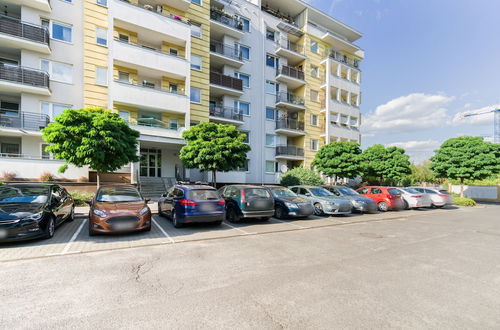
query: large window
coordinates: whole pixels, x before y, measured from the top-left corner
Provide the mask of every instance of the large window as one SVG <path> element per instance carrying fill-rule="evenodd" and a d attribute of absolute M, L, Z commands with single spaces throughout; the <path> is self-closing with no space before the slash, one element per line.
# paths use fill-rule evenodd
<path fill-rule="evenodd" d="M 241 21 L 243 25 L 243 29 L 241 29 L 245 32 L 249 32 L 250 30 L 250 20 L 244 17 L 239 17 L 239 18 Z"/>
<path fill-rule="evenodd" d="M 250 142 L 249 138 L 250 132 L 246 131 L 240 131 L 240 134 L 244 135 L 245 137 L 244 143 L 250 143 Z"/>
<path fill-rule="evenodd" d="M 273 108 L 266 108 L 266 119 L 275 120 L 277 117 L 277 110 Z"/>
<path fill-rule="evenodd" d="M 194 103 L 201 103 L 201 90 L 197 88 L 191 87 L 190 94 L 190 101 Z"/>
<path fill-rule="evenodd" d="M 128 123 L 130 120 L 130 113 L 129 111 L 119 110 L 119 117 L 124 120 L 124 121 Z"/>
<path fill-rule="evenodd" d="M 51 80 L 56 81 L 67 83 L 73 83 L 73 66 L 71 65 L 57 62 L 53 62 L 46 60 L 41 60 L 41 69 L 49 73 Z"/>
<path fill-rule="evenodd" d="M 280 86 L 276 83 L 268 80 L 266 82 L 265 88 L 265 92 L 268 93 L 273 94 L 277 94 L 279 87 Z"/>
<path fill-rule="evenodd" d="M 314 41 L 311 41 L 310 48 L 311 52 L 316 53 L 320 52 L 319 51 L 319 49 L 318 42 Z"/>
<path fill-rule="evenodd" d="M 265 167 L 265 171 L 268 173 L 273 173 L 278 172 L 278 163 L 274 161 L 266 161 Z"/>
<path fill-rule="evenodd" d="M 266 30 L 266 39 L 268 40 L 275 41 L 275 31 L 272 30 L 268 28 Z"/>
<path fill-rule="evenodd" d="M 202 37 L 202 28 L 201 24 L 195 22 L 191 22 L 191 26 L 190 24 L 191 30 L 191 35 L 195 37 L 200 38 Z"/>
<path fill-rule="evenodd" d="M 96 27 L 96 43 L 100 45 L 107 46 L 107 29 Z"/>
<path fill-rule="evenodd" d="M 246 60 L 249 60 L 250 58 L 250 47 L 246 46 L 236 43 L 235 42 L 235 47 L 237 51 L 237 53 L 241 53 L 242 58 Z"/>
<path fill-rule="evenodd" d="M 266 65 L 270 67 L 277 68 L 278 66 L 278 58 L 275 57 L 271 55 L 267 54 L 266 57 Z"/>
<path fill-rule="evenodd" d="M 108 85 L 108 79 L 107 75 L 108 71 L 107 68 L 103 67 L 100 67 L 96 66 L 96 83 L 97 85 L 106 86 Z"/>
<path fill-rule="evenodd" d="M 99 5 L 107 7 L 108 3 L 108 0 L 96 0 L 96 3 Z"/>
<path fill-rule="evenodd" d="M 202 5 L 202 0 L 191 0 L 191 2 L 197 4 L 198 5 Z"/>
<path fill-rule="evenodd" d="M 311 125 L 314 126 L 318 126 L 318 116 L 313 114 L 311 114 L 310 121 L 311 121 Z"/>
<path fill-rule="evenodd" d="M 319 67 L 314 65 L 311 65 L 310 68 L 311 69 L 310 72 L 311 76 L 317 78 L 319 77 Z"/>
<path fill-rule="evenodd" d="M 319 92 L 316 90 L 312 90 L 311 88 L 310 93 L 310 100 L 313 102 L 319 102 Z"/>
<path fill-rule="evenodd" d="M 40 111 L 40 113 L 48 116 L 52 119 L 57 116 L 61 114 L 62 114 L 65 109 L 70 109 L 73 107 L 70 105 L 58 104 L 56 103 L 42 102 Z"/>
<path fill-rule="evenodd" d="M 234 108 L 237 113 L 240 113 L 244 115 L 249 115 L 250 113 L 250 104 L 245 102 L 239 101 L 234 101 Z"/>
<path fill-rule="evenodd" d="M 201 56 L 196 55 L 192 54 L 191 55 L 191 68 L 197 70 L 201 71 L 202 69 L 202 60 Z"/>
<path fill-rule="evenodd" d="M 314 139 L 311 139 L 310 142 L 310 146 L 311 150 L 316 151 L 318 150 L 318 140 Z"/>
<path fill-rule="evenodd" d="M 249 88 L 250 86 L 250 77 L 249 75 L 237 72 L 235 72 L 234 75 L 237 78 L 241 79 L 243 82 L 243 87 Z"/>
<path fill-rule="evenodd" d="M 67 42 L 72 42 L 72 26 L 70 25 L 52 21 L 51 24 L 51 35 L 53 39 L 55 39 Z"/>
<path fill-rule="evenodd" d="M 265 145 L 270 147 L 274 147 L 275 145 L 276 136 L 267 134 L 266 135 Z"/>
<path fill-rule="evenodd" d="M 249 161 L 247 158 L 245 165 L 242 167 L 238 167 L 236 170 L 236 171 L 247 172 L 249 171 Z"/>

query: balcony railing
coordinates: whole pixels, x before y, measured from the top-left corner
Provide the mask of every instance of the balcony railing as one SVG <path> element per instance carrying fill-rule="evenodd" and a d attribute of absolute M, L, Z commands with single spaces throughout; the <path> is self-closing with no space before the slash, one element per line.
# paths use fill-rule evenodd
<path fill-rule="evenodd" d="M 140 88 L 156 90 L 161 92 L 182 96 L 186 96 L 184 89 L 172 90 L 174 89 L 166 89 L 148 84 L 147 81 L 143 81 L 143 84 L 138 84 L 130 82 L 119 80 L 115 80 L 116 83 L 132 86 Z"/>
<path fill-rule="evenodd" d="M 293 130 L 304 131 L 304 122 L 302 121 L 292 119 L 284 118 L 282 119 L 278 119 L 276 122 L 276 129 L 288 129 Z"/>
<path fill-rule="evenodd" d="M 183 127 L 177 124 L 173 123 L 169 123 L 153 118 L 140 118 L 139 120 L 138 118 L 136 125 L 150 127 L 159 128 L 176 131 Z"/>
<path fill-rule="evenodd" d="M 36 87 L 49 88 L 49 77 L 48 73 L 40 70 L 13 65 L 7 64 L 0 61 L 0 80 L 12 82 Z"/>
<path fill-rule="evenodd" d="M 239 19 L 228 14 L 221 12 L 217 10 L 211 9 L 210 16 L 211 20 L 213 20 L 222 24 L 238 30 L 243 31 L 243 22 Z"/>
<path fill-rule="evenodd" d="M 327 57 L 331 58 L 337 61 L 359 70 L 360 68 L 360 64 L 358 60 L 354 59 L 351 58 L 336 51 L 329 49 L 327 52 Z"/>
<path fill-rule="evenodd" d="M 210 83 L 213 84 L 233 89 L 241 91 L 243 91 L 243 81 L 240 79 L 215 72 L 210 72 Z"/>
<path fill-rule="evenodd" d="M 301 80 L 304 80 L 304 72 L 296 68 L 290 67 L 284 65 L 277 69 L 277 75 L 281 75 L 280 74 L 293 78 Z"/>
<path fill-rule="evenodd" d="M 120 40 L 119 38 L 114 38 L 115 41 L 125 44 L 133 46 L 139 48 L 158 53 L 164 55 L 170 56 L 181 59 L 185 60 L 185 58 L 181 56 L 177 55 L 174 55 L 168 52 L 163 51 L 159 49 L 141 44 L 137 43 L 133 43 L 129 41 Z"/>
<path fill-rule="evenodd" d="M 48 29 L 45 27 L 21 21 L 21 20 L 3 15 L 0 15 L 0 33 L 2 33 L 29 40 L 49 45 L 50 38 Z"/>
<path fill-rule="evenodd" d="M 281 145 L 283 146 L 277 146 L 276 149 L 276 156 L 292 156 L 303 157 L 304 155 L 304 149 L 299 147 L 286 145 Z"/>
<path fill-rule="evenodd" d="M 301 106 L 305 106 L 305 100 L 300 97 L 294 94 L 286 92 L 281 92 L 277 94 L 277 102 L 275 103 L 283 102 L 291 104 L 293 104 Z"/>
<path fill-rule="evenodd" d="M 211 42 L 210 40 L 210 51 L 239 61 L 243 61 L 242 53 L 236 48 L 222 43 L 217 41 L 212 40 Z"/>
<path fill-rule="evenodd" d="M 119 0 L 133 6 L 143 9 L 162 16 L 179 22 L 182 23 L 190 25 L 190 24 L 189 20 L 181 16 L 166 12 L 163 11 L 163 7 L 158 7 L 159 5 L 153 3 L 149 3 L 145 2 L 140 4 L 133 3 L 128 0 Z"/>
<path fill-rule="evenodd" d="M 33 155 L 17 153 L 0 153 L 0 158 L 10 158 L 19 159 L 38 160 L 53 160 L 52 156 L 51 155 L 43 156 L 37 155 Z M 32 165 L 35 166 L 37 165 Z"/>
<path fill-rule="evenodd" d="M 242 113 L 238 112 L 235 108 L 223 106 L 216 106 L 210 108 L 210 113 L 209 111 L 210 116 L 232 120 L 241 121 L 243 121 L 243 117 Z"/>
<path fill-rule="evenodd" d="M 304 51 L 304 47 L 288 40 L 281 40 L 277 42 L 276 41 L 277 46 L 291 51 L 303 55 Z"/>
<path fill-rule="evenodd" d="M 280 19 L 288 24 L 298 27 L 298 26 L 294 18 L 293 19 L 290 15 L 286 15 L 282 13 L 279 12 L 281 11 L 272 8 L 266 5 L 265 6 L 261 6 L 261 9 L 266 12 Z"/>
<path fill-rule="evenodd" d="M 38 113 L 20 112 L 16 115 L 12 115 L 12 110 L 0 109 L 0 127 L 17 128 L 34 131 L 39 131 L 47 126 L 50 122 L 50 118 L 46 115 Z"/>

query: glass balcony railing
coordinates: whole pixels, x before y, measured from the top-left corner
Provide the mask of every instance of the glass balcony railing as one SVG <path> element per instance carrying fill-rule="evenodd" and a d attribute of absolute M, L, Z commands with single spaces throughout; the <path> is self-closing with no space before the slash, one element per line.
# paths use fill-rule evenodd
<path fill-rule="evenodd" d="M 177 123 L 173 122 L 166 122 L 153 118 L 140 118 L 139 120 L 138 118 L 136 125 L 141 126 L 157 128 L 165 129 L 174 131 L 178 131 L 180 128 L 184 128 Z"/>
<path fill-rule="evenodd" d="M 281 92 L 277 94 L 277 99 L 276 103 L 278 103 L 282 102 L 296 105 L 301 106 L 305 106 L 305 102 L 304 99 L 294 94 L 286 92 Z"/>
<path fill-rule="evenodd" d="M 304 53 L 304 48 L 303 46 L 290 41 L 291 40 L 281 40 L 276 42 L 277 46 L 278 47 L 283 48 L 296 53 L 303 55 Z"/>
<path fill-rule="evenodd" d="M 210 16 L 211 20 L 215 21 L 227 26 L 238 30 L 243 31 L 243 22 L 239 19 L 220 10 L 212 8 L 210 14 Z"/>
<path fill-rule="evenodd" d="M 304 72 L 296 68 L 284 65 L 277 69 L 277 75 L 283 75 L 300 80 L 304 80 L 305 78 Z"/>
<path fill-rule="evenodd" d="M 284 118 L 282 119 L 278 119 L 276 122 L 276 129 L 287 129 L 291 130 L 304 131 L 304 122 L 302 121 L 291 119 Z"/>
<path fill-rule="evenodd" d="M 236 48 L 232 46 L 224 44 L 220 42 L 212 40 L 211 42 L 210 40 L 210 51 L 224 56 L 238 61 L 243 61 L 242 53 Z"/>
<path fill-rule="evenodd" d="M 283 145 L 281 146 L 277 146 L 276 149 L 276 156 L 286 156 L 303 157 L 304 155 L 304 150 L 305 149 L 294 146 L 287 145 Z"/>
<path fill-rule="evenodd" d="M 210 113 L 209 111 L 210 116 L 226 119 L 239 121 L 243 121 L 243 117 L 242 113 L 238 112 L 235 108 L 231 107 L 221 106 L 211 106 L 210 109 Z"/>

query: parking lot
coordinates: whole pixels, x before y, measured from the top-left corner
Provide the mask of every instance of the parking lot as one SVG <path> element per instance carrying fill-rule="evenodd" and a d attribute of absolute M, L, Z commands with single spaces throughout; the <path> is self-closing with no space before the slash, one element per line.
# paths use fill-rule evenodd
<path fill-rule="evenodd" d="M 49 240 L 39 240 L 0 244 L 0 261 L 6 261 L 99 251 L 167 244 L 174 244 L 192 241 L 209 240 L 249 235 L 259 235 L 269 233 L 302 230 L 330 226 L 337 226 L 374 221 L 384 221 L 399 220 L 424 214 L 441 214 L 449 212 L 456 212 L 460 208 L 450 207 L 443 209 L 424 209 L 372 214 L 354 214 L 347 216 L 327 216 L 323 217 L 313 216 L 303 219 L 280 220 L 273 218 L 265 222 L 251 219 L 240 223 L 232 223 L 225 221 L 220 227 L 209 224 L 195 224 L 176 229 L 167 218 L 161 217 L 155 213 L 153 217 L 153 224 L 151 232 L 136 233 L 117 235 L 103 235 L 90 237 L 88 233 L 87 207 L 80 207 L 76 209 L 77 214 L 75 221 L 63 224 L 57 229 L 53 238 Z M 152 211 L 156 213 L 156 204 L 151 204 Z"/>

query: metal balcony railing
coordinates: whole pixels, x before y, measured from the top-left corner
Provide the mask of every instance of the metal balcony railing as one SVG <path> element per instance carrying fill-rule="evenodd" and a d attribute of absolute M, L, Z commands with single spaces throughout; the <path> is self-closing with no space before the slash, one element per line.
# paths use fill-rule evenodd
<path fill-rule="evenodd" d="M 276 156 L 294 156 L 303 157 L 304 155 L 304 150 L 305 149 L 294 146 L 287 145 L 283 145 L 281 146 L 277 146 L 276 149 Z"/>
<path fill-rule="evenodd" d="M 181 128 L 184 128 L 178 124 L 174 123 L 169 123 L 153 118 L 141 118 L 137 120 L 137 124 L 135 125 L 142 126 L 151 127 L 177 131 Z"/>
<path fill-rule="evenodd" d="M 1 80 L 37 87 L 42 87 L 49 88 L 49 77 L 48 73 L 40 70 L 13 65 L 7 64 L 0 61 L 0 80 Z"/>
<path fill-rule="evenodd" d="M 277 94 L 277 99 L 276 103 L 282 102 L 301 106 L 305 106 L 305 100 L 300 97 L 294 94 L 286 92 L 281 92 Z"/>
<path fill-rule="evenodd" d="M 277 46 L 291 51 L 303 55 L 304 51 L 304 47 L 288 40 L 281 40 L 277 42 L 276 41 Z"/>
<path fill-rule="evenodd" d="M 185 57 L 183 57 L 179 55 L 175 55 L 168 52 L 163 51 L 152 47 L 137 43 L 128 42 L 123 40 L 121 40 L 118 38 L 114 38 L 115 41 L 120 43 L 125 44 L 142 49 L 164 55 L 171 56 L 176 58 L 185 60 Z"/>
<path fill-rule="evenodd" d="M 292 119 L 284 118 L 282 119 L 278 119 L 276 122 L 276 129 L 287 129 L 300 131 L 304 131 L 304 122 L 302 121 Z"/>
<path fill-rule="evenodd" d="M 210 51 L 239 61 L 243 61 L 242 53 L 236 48 L 229 45 L 224 44 L 220 42 L 212 40 L 211 42 L 210 40 Z"/>
<path fill-rule="evenodd" d="M 235 108 L 223 106 L 216 106 L 210 108 L 210 113 L 209 111 L 210 116 L 227 119 L 239 121 L 243 121 L 243 117 L 242 113 L 238 112 Z"/>
<path fill-rule="evenodd" d="M 139 88 L 143 88 L 147 90 L 152 89 L 161 92 L 177 95 L 187 97 L 183 88 L 179 88 L 178 90 L 161 88 L 145 80 L 144 80 L 142 84 L 140 84 L 119 80 L 115 80 L 115 82 L 120 84 L 127 85 Z"/>
<path fill-rule="evenodd" d="M 47 28 L 42 26 L 37 25 L 25 22 L 18 19 L 3 15 L 0 15 L 0 33 L 2 33 L 17 37 L 44 44 L 49 45 L 50 36 Z"/>
<path fill-rule="evenodd" d="M 240 19 L 219 11 L 217 10 L 211 9 L 210 16 L 211 20 L 217 21 L 218 22 L 222 24 L 238 30 L 243 31 L 243 23 Z"/>
<path fill-rule="evenodd" d="M 13 128 L 17 128 L 34 131 L 39 131 L 47 126 L 50 122 L 50 118 L 46 115 L 38 113 L 20 112 L 16 115 L 12 115 L 12 110 L 0 109 L 0 126 L 3 127 Z"/>
<path fill-rule="evenodd" d="M 298 25 L 296 22 L 295 18 L 294 18 L 289 15 L 281 13 L 279 9 L 275 9 L 270 7 L 266 4 L 266 5 L 261 6 L 261 10 L 262 10 L 280 19 L 288 24 L 298 27 Z"/>
<path fill-rule="evenodd" d="M 215 72 L 210 72 L 210 83 L 213 84 L 218 85 L 229 88 L 241 91 L 243 91 L 243 81 L 240 79 Z"/>
<path fill-rule="evenodd" d="M 280 74 L 288 76 L 295 79 L 304 80 L 304 72 L 296 68 L 290 67 L 284 65 L 277 69 L 277 75 L 281 75 Z"/>
<path fill-rule="evenodd" d="M 360 64 L 358 60 L 354 59 L 351 58 L 338 52 L 331 49 L 327 50 L 327 57 L 328 57 L 337 61 L 345 64 L 358 70 L 360 70 Z"/>

